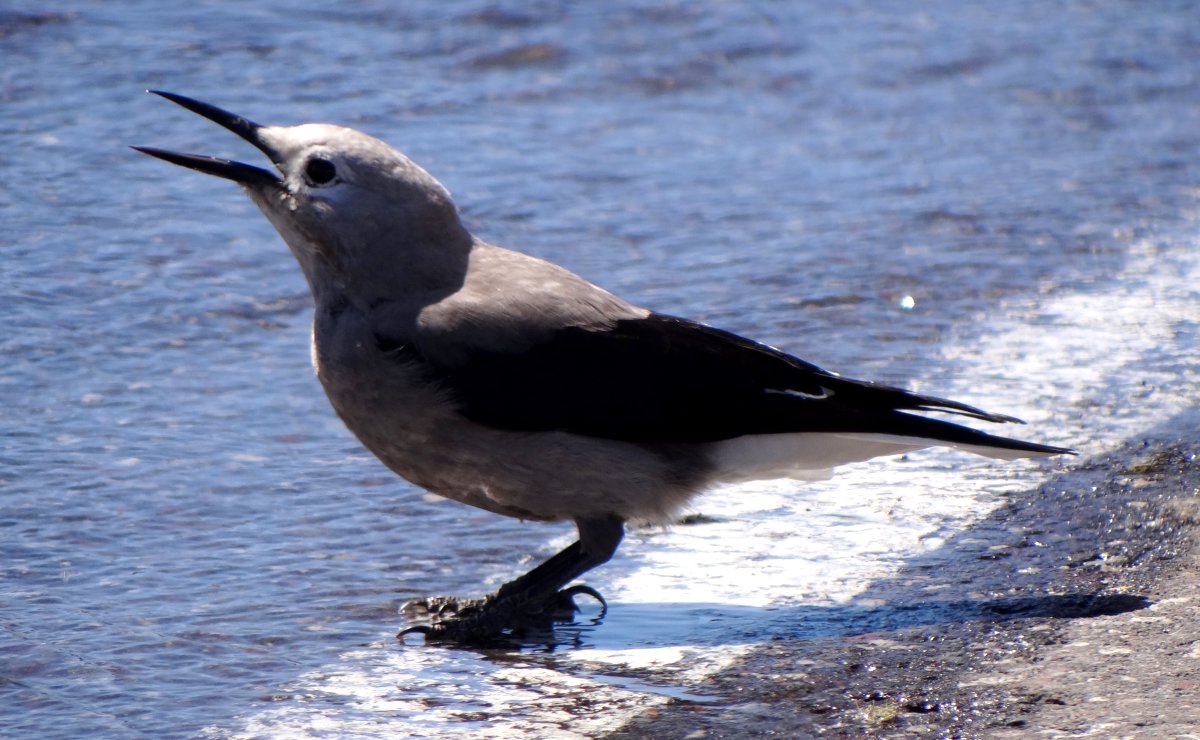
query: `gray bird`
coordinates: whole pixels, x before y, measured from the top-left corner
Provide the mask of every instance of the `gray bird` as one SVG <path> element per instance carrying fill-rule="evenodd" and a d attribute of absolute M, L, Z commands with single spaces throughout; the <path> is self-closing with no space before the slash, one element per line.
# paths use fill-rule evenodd
<path fill-rule="evenodd" d="M 835 466 L 932 446 L 948 446 L 1003 460 L 1073 452 L 1067 449 L 996 436 L 919 413 L 944 412 L 985 422 L 1020 422 L 961 403 L 839 376 L 776 349 L 709 326 L 639 308 L 553 263 L 491 245 L 467 231 L 447 190 L 432 176 L 386 143 L 358 131 L 334 125 L 263 126 L 208 104 L 172 93 L 152 91 L 238 134 L 268 156 L 279 173 L 238 162 L 141 146 L 137 151 L 240 184 L 287 243 L 304 273 L 314 299 L 313 366 L 334 410 L 356 437 L 390 469 L 414 484 L 447 498 L 518 519 L 575 522 L 579 540 L 484 599 L 431 598 L 422 603 L 432 623 L 411 628 L 434 640 L 479 644 L 522 634 L 570 605 L 571 596 L 595 591 L 568 583 L 613 556 L 628 521 L 667 522 L 700 492 L 716 484 L 772 478 L 821 479 Z"/>

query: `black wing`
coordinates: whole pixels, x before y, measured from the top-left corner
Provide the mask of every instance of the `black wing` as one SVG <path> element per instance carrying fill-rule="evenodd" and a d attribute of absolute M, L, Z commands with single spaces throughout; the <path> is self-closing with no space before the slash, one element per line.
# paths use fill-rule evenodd
<path fill-rule="evenodd" d="M 425 364 L 431 379 L 443 385 L 459 403 L 462 415 L 480 424 L 513 431 L 560 430 L 587 436 L 647 443 L 711 442 L 751 434 L 806 432 L 854 432 L 910 435 L 981 444 L 1001 439 L 950 423 L 899 412 L 908 411 L 944 411 L 993 422 L 1019 421 L 951 401 L 912 393 L 893 387 L 843 378 L 775 349 L 717 329 L 669 316 L 653 314 L 643 319 L 626 319 L 601 328 L 568 327 L 520 354 L 478 351 L 456 366 L 436 366 L 425 361 L 418 348 L 408 344 L 402 353 Z M 1017 449 L 1056 450 L 1019 441 Z"/>

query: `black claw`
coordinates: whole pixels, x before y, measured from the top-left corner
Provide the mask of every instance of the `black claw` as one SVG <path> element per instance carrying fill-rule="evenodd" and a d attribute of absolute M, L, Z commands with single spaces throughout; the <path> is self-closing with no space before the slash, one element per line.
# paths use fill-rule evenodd
<path fill-rule="evenodd" d="M 411 634 L 421 634 L 428 637 L 432 631 L 432 627 L 428 625 L 418 625 L 402 629 L 396 636 L 399 640 L 403 642 L 405 637 Z"/>
<path fill-rule="evenodd" d="M 603 615 L 606 611 L 608 606 L 606 601 L 602 595 L 597 591 L 589 586 L 582 584 L 577 585 L 560 591 L 557 595 L 559 599 L 573 600 L 573 597 L 579 594 L 584 594 L 592 597 L 601 605 L 602 609 L 601 614 Z"/>

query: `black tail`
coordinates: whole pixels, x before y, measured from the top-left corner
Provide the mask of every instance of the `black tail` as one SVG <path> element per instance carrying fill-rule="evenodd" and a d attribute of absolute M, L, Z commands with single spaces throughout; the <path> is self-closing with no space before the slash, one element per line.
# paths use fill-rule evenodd
<path fill-rule="evenodd" d="M 1040 444 L 1017 439 L 990 434 L 952 422 L 901 412 L 895 412 L 879 425 L 878 433 L 935 440 L 954 446 L 966 446 L 1027 453 L 1035 455 L 1077 454 L 1073 449 Z M 1016 419 L 979 412 L 975 414 L 958 411 L 972 417 L 990 421 L 1010 421 L 1023 423 Z"/>

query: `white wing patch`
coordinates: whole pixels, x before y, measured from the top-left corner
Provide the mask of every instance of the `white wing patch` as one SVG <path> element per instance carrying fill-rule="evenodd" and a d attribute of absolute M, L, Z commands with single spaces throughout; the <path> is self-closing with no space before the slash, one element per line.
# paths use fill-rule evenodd
<path fill-rule="evenodd" d="M 771 394 L 786 395 L 813 400 L 820 400 L 828 398 L 834 395 L 833 391 L 820 385 L 819 393 L 813 394 L 791 389 L 780 390 L 778 389 L 765 389 L 765 393 Z"/>

